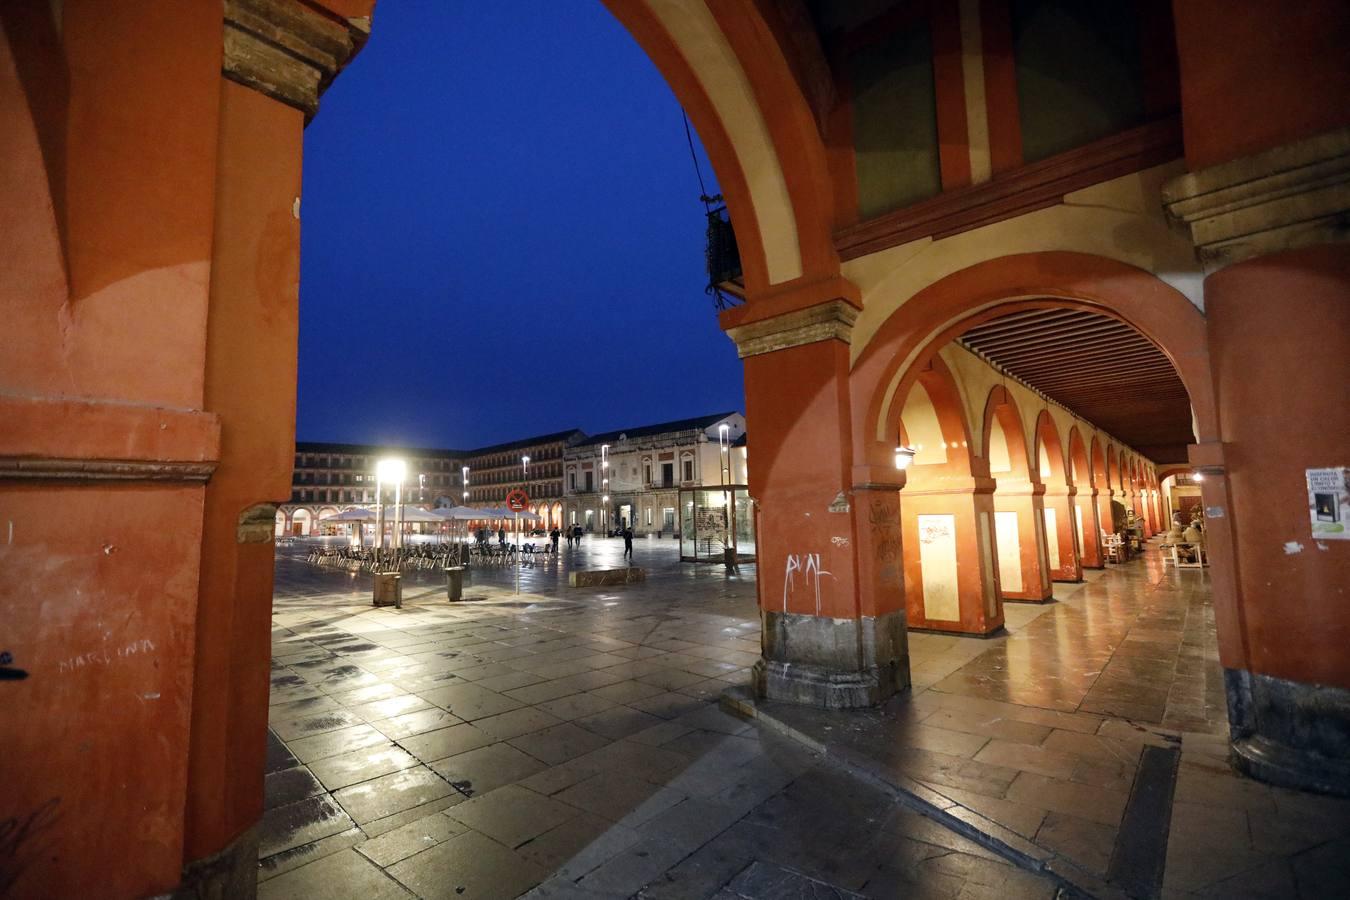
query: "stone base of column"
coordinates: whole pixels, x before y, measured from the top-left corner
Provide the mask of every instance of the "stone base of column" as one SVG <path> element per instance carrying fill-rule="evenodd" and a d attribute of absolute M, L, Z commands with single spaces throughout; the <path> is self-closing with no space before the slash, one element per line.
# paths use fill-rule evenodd
<path fill-rule="evenodd" d="M 184 867 L 181 884 L 173 892 L 159 896 L 158 900 L 251 900 L 256 896 L 258 872 L 259 831 L 256 824 L 247 830 L 224 849 L 213 855 L 190 863 Z"/>
<path fill-rule="evenodd" d="M 1290 788 L 1350 797 L 1350 691 L 1286 680 L 1243 670 L 1224 670 L 1234 765 L 1241 771 L 1261 781 Z"/>
<path fill-rule="evenodd" d="M 830 709 L 876 706 L 910 685 L 905 618 L 899 611 L 880 616 L 857 619 L 837 619 L 798 614 L 761 611 L 763 658 L 753 667 L 753 686 L 758 697 Z"/>

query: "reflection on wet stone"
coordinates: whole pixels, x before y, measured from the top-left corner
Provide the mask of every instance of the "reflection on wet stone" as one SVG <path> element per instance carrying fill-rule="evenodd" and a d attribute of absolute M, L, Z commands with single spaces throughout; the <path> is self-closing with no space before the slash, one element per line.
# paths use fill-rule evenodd
<path fill-rule="evenodd" d="M 338 872 L 375 873 L 396 889 L 422 896 L 641 896 L 645 898 L 941 895 L 1054 896 L 1056 884 L 1017 867 L 937 822 L 898 806 L 894 795 L 826 765 L 797 743 L 723 714 L 714 703 L 723 688 L 744 684 L 760 650 L 753 565 L 730 577 L 720 568 L 680 565 L 676 543 L 637 542 L 648 581 L 613 589 L 572 589 L 565 584 L 571 567 L 612 565 L 622 545 L 593 539 L 581 550 L 522 570 L 519 597 L 511 570 L 476 571 L 471 600 L 449 605 L 437 574 L 407 572 L 404 609 L 371 610 L 368 583 L 285 556 L 278 560 L 274 616 L 273 735 L 269 741 L 268 824 L 261 877 L 275 894 L 317 887 Z M 1100 873 L 1109 859 L 1143 745 L 1168 744 L 1165 727 L 1212 734 L 1222 750 L 1223 691 L 1205 582 L 1160 571 L 1150 558 L 1056 587 L 1059 603 L 1009 610 L 1009 635 L 986 641 L 922 634 L 910 635 L 916 689 L 880 709 L 841 714 L 799 710 L 802 725 L 848 741 L 891 778 L 908 777 L 1015 834 Z M 1220 776 L 1188 766 L 1184 747 L 1178 797 L 1209 796 Z"/>

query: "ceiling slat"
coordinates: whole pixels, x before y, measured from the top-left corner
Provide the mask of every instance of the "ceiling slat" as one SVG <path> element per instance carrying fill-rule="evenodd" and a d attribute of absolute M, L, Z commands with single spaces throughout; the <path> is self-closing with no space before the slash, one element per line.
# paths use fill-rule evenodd
<path fill-rule="evenodd" d="M 1108 316 L 1085 310 L 1043 309 L 1018 313 L 988 321 L 962 334 L 960 342 L 1019 379 L 1134 446 L 1184 446 L 1192 441 L 1189 397 L 1172 364 L 1156 345 L 1125 323 Z"/>

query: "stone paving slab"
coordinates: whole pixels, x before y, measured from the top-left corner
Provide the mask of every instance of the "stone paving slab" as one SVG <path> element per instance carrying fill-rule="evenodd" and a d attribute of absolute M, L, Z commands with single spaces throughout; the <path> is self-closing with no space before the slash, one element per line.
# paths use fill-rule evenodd
<path fill-rule="evenodd" d="M 571 568 L 617 566 L 622 543 L 597 542 L 521 573 L 520 595 L 511 571 L 477 572 L 463 603 L 449 604 L 435 574 L 409 573 L 403 609 L 373 609 L 362 578 L 278 560 L 267 787 L 259 878 L 262 896 L 344 896 L 343 877 L 373 896 L 727 897 L 756 884 L 794 885 L 841 896 L 1051 896 L 1062 890 L 1113 896 L 1106 882 L 1145 746 L 1179 749 L 1162 896 L 1345 896 L 1350 819 L 1344 802 L 1283 791 L 1238 778 L 1226 764 L 1221 680 L 1203 572 L 1165 572 L 1148 558 L 1056 588 L 1055 604 L 1007 607 L 1008 635 L 989 640 L 911 634 L 915 692 L 880 711 L 832 714 L 809 727 L 791 718 L 800 709 L 755 708 L 759 727 L 717 710 L 725 689 L 745 683 L 759 650 L 752 565 L 738 573 L 678 563 L 676 544 L 638 543 L 647 582 L 581 591 L 565 585 Z"/>
<path fill-rule="evenodd" d="M 887 787 L 915 808 L 1031 871 L 1048 873 L 1072 889 L 1097 897 L 1121 894 L 1106 876 L 1125 862 L 1140 836 L 1126 812 L 1148 794 L 1136 780 L 1145 747 L 1181 753 L 1162 813 L 1146 824 L 1163 831 L 1149 864 L 1162 870 L 1162 895 L 1321 897 L 1350 895 L 1350 802 L 1274 788 L 1242 777 L 1228 765 L 1224 700 L 1207 583 L 1190 572 L 1165 571 L 1153 551 L 1133 563 L 1088 575 L 1084 585 L 1055 585 L 1057 603 L 1035 608 L 1008 606 L 1010 636 L 984 644 L 949 636 L 911 634 L 916 686 L 878 711 L 825 712 L 754 700 L 744 688 L 729 689 L 723 706 L 785 735 L 851 771 Z"/>
<path fill-rule="evenodd" d="M 1051 897 L 1057 885 L 1019 871 L 958 834 L 906 814 L 893 795 L 824 765 L 816 754 L 720 711 L 716 700 L 726 686 L 745 682 L 759 649 L 753 581 L 711 567 L 653 566 L 663 577 L 615 590 L 591 589 L 578 601 L 554 572 L 554 593 L 514 594 L 514 585 L 479 582 L 453 607 L 436 588 L 407 579 L 404 608 L 373 609 L 360 581 L 283 560 L 278 563 L 267 811 L 259 873 L 261 897 L 645 897 L 896 896 L 900 886 L 938 896 Z"/>

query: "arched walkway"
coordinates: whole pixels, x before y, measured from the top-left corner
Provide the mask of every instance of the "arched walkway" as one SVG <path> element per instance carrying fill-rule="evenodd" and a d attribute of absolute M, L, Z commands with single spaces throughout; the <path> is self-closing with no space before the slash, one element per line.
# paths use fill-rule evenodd
<path fill-rule="evenodd" d="M 1004 624 L 992 561 L 992 484 L 988 479 L 987 464 L 980 463 L 981 476 L 976 478 L 972 463 L 971 435 L 958 384 L 941 355 L 934 355 L 911 389 L 895 427 L 900 443 L 916 451 L 899 498 L 907 617 L 910 627 L 988 635 Z"/>
<path fill-rule="evenodd" d="M 1001 599 L 1006 600 L 1024 600 L 1039 602 L 1050 599 L 1052 592 L 1046 543 L 1043 497 L 1044 489 L 1027 442 L 1025 421 L 1016 400 L 1007 388 L 997 385 L 989 392 L 984 409 L 983 454 L 988 463 L 990 475 L 995 480 L 994 501 L 995 536 Z"/>
<path fill-rule="evenodd" d="M 877 465 L 885 463 L 886 424 L 894 406 L 916 376 L 914 365 L 976 324 L 1010 313 L 1029 309 L 1074 308 L 1098 312 L 1129 324 L 1159 347 L 1175 367 L 1190 396 L 1199 441 L 1215 440 L 1218 432 L 1214 398 L 1210 383 L 1204 318 L 1185 296 L 1145 270 L 1109 259 L 1077 253 L 1050 251 L 998 258 L 966 269 L 933 283 L 902 303 L 858 354 L 850 375 L 850 391 L 855 411 L 855 461 Z"/>

